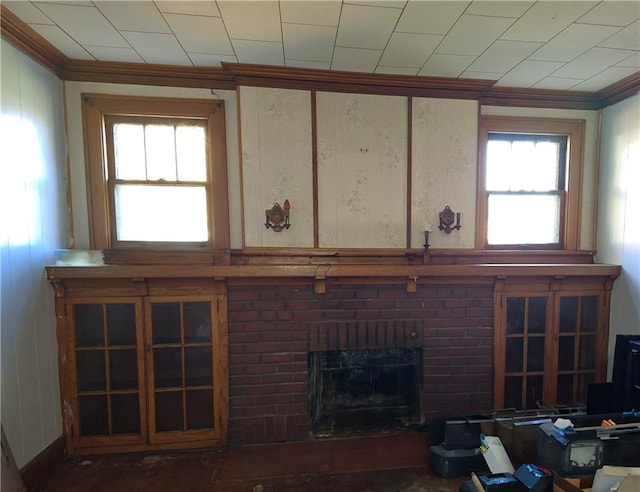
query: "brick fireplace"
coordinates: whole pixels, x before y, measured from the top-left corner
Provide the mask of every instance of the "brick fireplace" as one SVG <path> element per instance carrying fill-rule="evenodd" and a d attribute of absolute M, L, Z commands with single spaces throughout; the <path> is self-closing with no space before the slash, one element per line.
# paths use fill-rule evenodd
<path fill-rule="evenodd" d="M 422 368 L 421 421 L 447 416 L 469 414 L 491 409 L 493 398 L 493 285 L 418 285 L 416 292 L 408 292 L 404 284 L 329 285 L 326 294 L 317 295 L 310 284 L 273 284 L 228 282 L 229 354 L 229 445 L 289 441 L 305 441 L 313 438 L 309 382 L 310 354 L 320 352 L 409 348 L 420 351 Z"/>

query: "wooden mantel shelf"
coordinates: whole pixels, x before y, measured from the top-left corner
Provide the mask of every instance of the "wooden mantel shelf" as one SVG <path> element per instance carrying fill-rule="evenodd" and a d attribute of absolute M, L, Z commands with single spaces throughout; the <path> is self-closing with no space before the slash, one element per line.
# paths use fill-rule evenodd
<path fill-rule="evenodd" d="M 170 278 L 212 278 L 216 279 L 251 278 L 316 278 L 372 278 L 386 279 L 419 278 L 510 277 L 608 277 L 614 279 L 620 275 L 621 267 L 617 265 L 599 264 L 475 264 L 453 265 L 375 265 L 322 264 L 318 265 L 234 265 L 230 266 L 176 265 L 100 265 L 74 266 L 46 266 L 46 275 L 50 282 L 67 279 Z"/>

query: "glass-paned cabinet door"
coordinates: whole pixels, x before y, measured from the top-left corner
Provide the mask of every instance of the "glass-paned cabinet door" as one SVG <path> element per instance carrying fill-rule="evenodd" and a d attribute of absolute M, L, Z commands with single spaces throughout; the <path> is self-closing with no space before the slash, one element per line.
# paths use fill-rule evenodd
<path fill-rule="evenodd" d="M 153 298 L 147 302 L 147 333 L 149 362 L 148 383 L 150 390 L 149 409 L 151 442 L 163 442 L 218 437 L 220 430 L 220 403 L 216 395 L 219 388 L 217 383 L 219 358 L 217 311 L 215 298 L 191 298 L 182 300 L 174 298 Z"/>
<path fill-rule="evenodd" d="M 545 367 L 547 297 L 533 297 L 517 296 L 506 298 L 506 322 L 504 338 L 504 407 L 520 409 L 537 408 L 539 403 L 543 398 L 543 383 Z"/>
<path fill-rule="evenodd" d="M 556 402 L 565 404 L 586 403 L 587 385 L 596 381 L 597 365 L 597 351 L 600 296 L 594 295 L 574 296 L 563 295 L 559 296 L 558 318 L 558 353 Z"/>
<path fill-rule="evenodd" d="M 142 306 L 139 301 L 128 299 L 111 299 L 107 302 L 102 299 L 68 303 L 67 308 L 72 327 L 70 334 L 72 374 L 70 383 L 74 397 L 74 422 L 73 437 L 78 447 L 105 444 L 105 439 L 112 444 L 134 444 L 146 441 L 146 415 L 144 392 L 142 326 Z"/>

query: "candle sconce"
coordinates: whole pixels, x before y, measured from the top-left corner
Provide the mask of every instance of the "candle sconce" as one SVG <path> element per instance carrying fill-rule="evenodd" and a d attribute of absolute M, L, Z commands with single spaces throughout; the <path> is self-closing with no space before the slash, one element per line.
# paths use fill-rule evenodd
<path fill-rule="evenodd" d="M 429 248 L 430 247 L 429 240 L 429 234 L 431 231 L 431 229 L 429 225 L 425 230 L 424 233 L 424 245 L 423 245 L 425 250 Z"/>
<path fill-rule="evenodd" d="M 439 222 L 438 228 L 448 234 L 450 234 L 454 229 L 458 231 L 461 227 L 460 222 L 460 212 L 455 213 L 448 205 L 439 213 Z"/>
<path fill-rule="evenodd" d="M 284 229 L 288 229 L 291 225 L 289 222 L 289 218 L 290 204 L 287 198 L 284 203 L 284 207 L 282 207 L 276 202 L 271 209 L 265 209 L 266 220 L 264 225 L 267 229 L 271 228 L 276 232 L 280 232 Z"/>

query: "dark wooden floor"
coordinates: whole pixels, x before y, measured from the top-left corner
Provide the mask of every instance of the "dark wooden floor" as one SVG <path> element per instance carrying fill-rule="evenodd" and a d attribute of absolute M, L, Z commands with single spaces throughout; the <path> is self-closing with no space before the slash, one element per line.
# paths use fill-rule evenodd
<path fill-rule="evenodd" d="M 170 492 L 199 492 L 203 491 L 230 492 L 302 492 L 306 491 L 393 492 L 458 492 L 461 483 L 469 477 L 444 479 L 430 472 L 428 460 L 428 440 L 422 435 L 403 435 L 274 444 L 218 450 L 208 450 L 174 453 L 73 458 L 68 460 L 40 490 L 44 492 L 125 492 L 147 491 Z"/>

